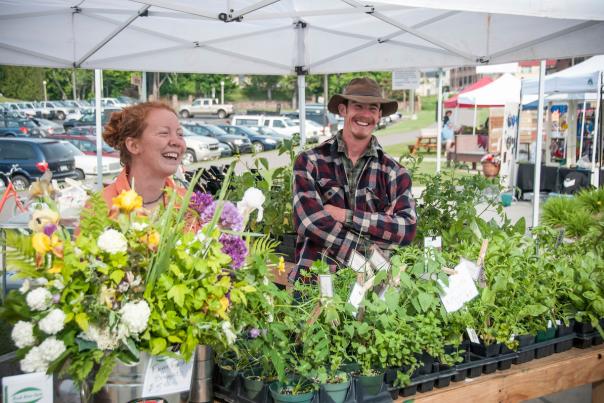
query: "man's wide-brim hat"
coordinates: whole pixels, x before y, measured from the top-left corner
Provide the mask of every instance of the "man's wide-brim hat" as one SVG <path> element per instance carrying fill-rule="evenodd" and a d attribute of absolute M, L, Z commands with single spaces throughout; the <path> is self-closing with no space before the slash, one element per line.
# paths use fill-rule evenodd
<path fill-rule="evenodd" d="M 346 86 L 342 94 L 336 94 L 332 96 L 328 104 L 328 110 L 335 114 L 339 114 L 338 106 L 346 100 L 350 100 L 367 104 L 379 104 L 382 111 L 382 116 L 387 116 L 395 113 L 398 107 L 398 103 L 395 101 L 390 99 L 386 99 L 381 96 L 381 90 L 377 82 L 369 78 L 364 77 L 362 78 L 355 78 Z"/>

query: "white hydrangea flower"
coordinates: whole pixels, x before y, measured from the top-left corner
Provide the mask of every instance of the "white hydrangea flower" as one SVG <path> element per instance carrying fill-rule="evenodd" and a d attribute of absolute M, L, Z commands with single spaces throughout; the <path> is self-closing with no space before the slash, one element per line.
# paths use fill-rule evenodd
<path fill-rule="evenodd" d="M 40 347 L 33 347 L 28 353 L 20 362 L 20 366 L 22 371 L 27 373 L 40 372 L 46 372 L 48 368 L 48 363 L 43 357 Z"/>
<path fill-rule="evenodd" d="M 64 285 L 61 279 L 57 279 L 53 281 L 53 287 L 60 291 L 64 289 Z"/>
<path fill-rule="evenodd" d="M 19 289 L 19 292 L 22 294 L 26 294 L 29 290 L 31 286 L 29 279 L 25 279 L 22 285 Z"/>
<path fill-rule="evenodd" d="M 43 359 L 49 363 L 54 361 L 66 351 L 66 347 L 63 341 L 59 340 L 54 337 L 49 337 L 40 344 L 39 348 Z"/>
<path fill-rule="evenodd" d="M 145 299 L 135 303 L 131 302 L 126 303 L 120 310 L 122 323 L 126 325 L 130 333 L 138 334 L 142 332 L 147 328 L 147 324 L 150 314 L 150 309 Z"/>
<path fill-rule="evenodd" d="M 148 226 L 148 224 L 143 222 L 133 222 L 130 227 L 136 231 L 144 231 Z"/>
<path fill-rule="evenodd" d="M 64 313 L 61 309 L 52 309 L 43 319 L 39 321 L 38 325 L 40 329 L 47 334 L 53 335 L 61 331 L 64 327 L 64 323 L 66 315 Z"/>
<path fill-rule="evenodd" d="M 26 296 L 26 301 L 28 305 L 32 310 L 37 311 L 41 311 L 45 310 L 49 308 L 52 302 L 52 294 L 46 288 L 41 287 L 31 290 Z"/>
<path fill-rule="evenodd" d="M 29 322 L 22 321 L 18 321 L 13 328 L 11 335 L 13 341 L 16 347 L 21 348 L 32 346 L 35 342 L 35 338 L 33 334 L 33 324 Z"/>
<path fill-rule="evenodd" d="M 90 325 L 84 335 L 87 340 L 96 342 L 98 348 L 102 350 L 111 350 L 116 348 L 119 344 L 119 340 L 114 333 L 113 335 L 108 328 L 100 329 L 94 325 Z"/>
<path fill-rule="evenodd" d="M 226 321 L 222 323 L 222 330 L 225 335 L 227 342 L 228 345 L 232 345 L 236 340 L 237 339 L 237 335 L 233 332 L 232 324 L 228 321 Z"/>
<path fill-rule="evenodd" d="M 127 240 L 124 235 L 120 232 L 116 230 L 112 229 L 106 229 L 99 237 L 97 243 L 98 247 L 102 250 L 107 252 L 111 254 L 122 252 L 126 252 L 128 247 Z"/>
<path fill-rule="evenodd" d="M 246 190 L 243 197 L 241 201 L 237 203 L 237 208 L 244 219 L 247 223 L 249 216 L 254 210 L 258 210 L 257 222 L 261 222 L 263 215 L 263 208 L 262 206 L 265 201 L 265 196 L 260 189 L 259 189 L 253 187 Z"/>

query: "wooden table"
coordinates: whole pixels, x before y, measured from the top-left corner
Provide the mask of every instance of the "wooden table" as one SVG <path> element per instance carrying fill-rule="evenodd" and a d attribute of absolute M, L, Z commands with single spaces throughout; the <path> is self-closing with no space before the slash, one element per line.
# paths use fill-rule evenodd
<path fill-rule="evenodd" d="M 447 388 L 438 389 L 425 393 L 419 393 L 411 397 L 401 397 L 395 402 L 402 402 L 411 400 L 417 403 L 442 402 L 464 402 L 517 402 L 551 394 L 586 384 L 592 384 L 592 403 L 604 403 L 604 344 L 587 349 L 578 349 L 574 348 L 568 351 L 519 365 L 514 365 L 508 370 L 482 376 L 451 384 Z"/>

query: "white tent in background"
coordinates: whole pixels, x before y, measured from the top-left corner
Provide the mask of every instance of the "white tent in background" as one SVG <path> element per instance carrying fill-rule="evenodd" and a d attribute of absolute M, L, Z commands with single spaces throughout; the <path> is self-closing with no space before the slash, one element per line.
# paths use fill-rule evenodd
<path fill-rule="evenodd" d="M 520 101 L 520 94 L 521 80 L 507 73 L 485 86 L 459 95 L 458 102 L 461 105 L 471 105 L 479 107 L 502 107 L 507 103 Z"/>
<path fill-rule="evenodd" d="M 560 93 L 597 93 L 598 74 L 604 71 L 604 55 L 598 55 L 590 58 L 581 63 L 575 65 L 559 72 L 546 76 L 545 83 L 545 94 Z M 538 79 L 526 79 L 522 81 L 522 87 L 523 95 L 537 94 L 538 90 Z"/>

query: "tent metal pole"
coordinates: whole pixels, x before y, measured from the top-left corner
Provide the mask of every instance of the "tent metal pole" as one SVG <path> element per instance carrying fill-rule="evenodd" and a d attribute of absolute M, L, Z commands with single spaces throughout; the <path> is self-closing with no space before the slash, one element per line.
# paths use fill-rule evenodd
<path fill-rule="evenodd" d="M 306 118 L 305 107 L 305 74 L 299 74 L 297 78 L 298 88 L 298 95 L 299 97 L 298 102 L 299 106 L 299 110 L 300 142 L 300 147 L 303 148 L 306 143 L 306 126 L 305 122 Z"/>
<path fill-rule="evenodd" d="M 308 72 L 305 61 L 306 61 L 306 57 L 305 36 L 307 32 L 307 23 L 301 20 L 298 20 L 295 25 L 296 33 L 297 54 L 296 73 L 297 73 L 298 95 L 299 124 L 300 130 L 300 149 L 303 149 L 306 143 L 306 116 L 305 93 L 305 76 Z"/>
<path fill-rule="evenodd" d="M 473 127 L 472 134 L 474 135 L 476 134 L 477 118 L 477 107 L 476 100 L 473 101 L 475 101 L 474 104 L 473 123 Z"/>
<path fill-rule="evenodd" d="M 103 188 L 103 181 L 102 158 L 102 146 L 103 142 L 102 131 L 102 110 L 101 106 L 102 88 L 102 69 L 95 69 L 95 95 L 96 137 L 97 165 L 97 178 L 96 189 L 100 192 Z"/>
<path fill-rule="evenodd" d="M 582 113 L 582 118 L 580 132 L 580 144 L 579 148 L 580 152 L 579 159 L 581 159 L 583 155 L 583 148 L 584 136 L 585 124 L 586 104 L 586 94 L 584 94 L 583 106 Z"/>
<path fill-rule="evenodd" d="M 598 146 L 598 124 L 600 116 L 600 109 L 602 94 L 602 74 L 601 71 L 598 75 L 597 94 L 597 98 L 595 115 L 594 126 L 594 134 L 592 137 L 592 175 L 591 179 L 592 185 L 597 187 L 599 183 L 599 169 L 597 169 L 596 158 L 600 159 L 601 156 L 597 154 Z"/>
<path fill-rule="evenodd" d="M 441 134 L 443 127 L 442 121 L 443 119 L 443 70 L 439 68 L 438 73 L 438 93 L 437 116 L 437 139 L 436 162 L 436 171 L 438 174 L 441 170 L 441 153 L 442 143 Z"/>
<path fill-rule="evenodd" d="M 539 84 L 538 118 L 537 125 L 537 134 L 535 156 L 533 200 L 533 208 L 532 227 L 538 226 L 539 222 L 540 186 L 541 167 L 542 157 L 543 130 L 544 110 L 545 71 L 546 65 L 546 61 L 542 59 L 540 63 Z"/>

